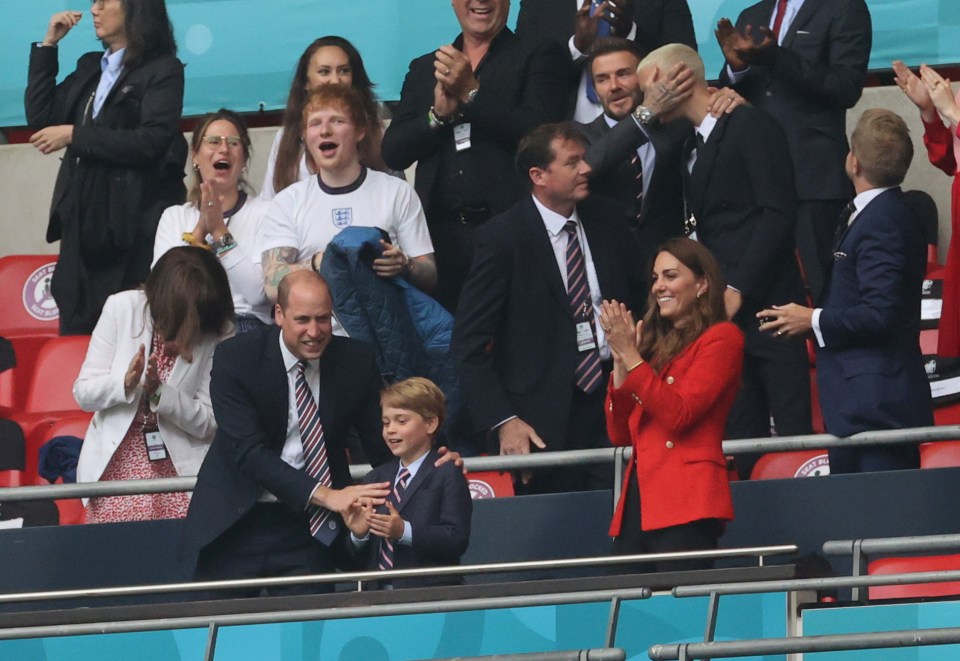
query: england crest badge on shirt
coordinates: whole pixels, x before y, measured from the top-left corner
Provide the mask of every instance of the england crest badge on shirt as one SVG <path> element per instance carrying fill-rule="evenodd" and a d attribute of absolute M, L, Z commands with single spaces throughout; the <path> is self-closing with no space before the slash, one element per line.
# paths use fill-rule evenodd
<path fill-rule="evenodd" d="M 346 208 L 338 208 L 332 210 L 332 221 L 335 227 L 339 229 L 342 229 L 351 225 L 352 223 L 352 207 Z"/>

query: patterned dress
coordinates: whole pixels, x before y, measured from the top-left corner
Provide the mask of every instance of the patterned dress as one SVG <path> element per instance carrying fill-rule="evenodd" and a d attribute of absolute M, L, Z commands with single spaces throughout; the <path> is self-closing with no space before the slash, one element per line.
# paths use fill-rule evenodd
<path fill-rule="evenodd" d="M 121 443 L 112 456 L 100 479 L 102 481 L 166 478 L 179 476 L 168 454 L 166 459 L 152 461 L 148 458 L 144 434 L 146 422 L 156 417 L 150 410 L 148 397 L 141 396 L 137 412 Z M 145 494 L 127 496 L 90 498 L 87 508 L 86 519 L 88 523 L 101 523 L 179 518 L 185 517 L 189 503 L 189 494 L 184 492 L 177 493 Z M 161 383 L 166 383 L 178 356 L 167 353 L 162 339 L 155 332 L 151 341 L 158 355 L 158 373 Z"/>

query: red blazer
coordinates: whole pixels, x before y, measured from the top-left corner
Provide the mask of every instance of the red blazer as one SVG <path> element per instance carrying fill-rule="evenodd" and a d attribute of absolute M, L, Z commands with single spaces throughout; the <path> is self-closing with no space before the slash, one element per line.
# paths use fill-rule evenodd
<path fill-rule="evenodd" d="M 733 510 L 725 459 L 721 446 L 726 419 L 739 387 L 743 361 L 744 336 L 733 323 L 723 322 L 712 326 L 664 367 L 659 375 L 647 362 L 633 369 L 619 389 L 609 385 L 606 403 L 607 429 L 613 445 L 633 445 L 633 459 L 628 466 L 627 481 L 636 469 L 640 494 L 642 530 L 652 530 L 679 525 L 706 518 L 733 520 Z M 626 491 L 624 488 L 609 530 L 611 537 L 620 534 Z"/>

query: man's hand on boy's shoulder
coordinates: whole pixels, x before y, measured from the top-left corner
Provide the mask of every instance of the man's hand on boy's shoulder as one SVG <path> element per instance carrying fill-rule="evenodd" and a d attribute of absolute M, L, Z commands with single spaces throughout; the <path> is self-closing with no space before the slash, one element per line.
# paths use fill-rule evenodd
<path fill-rule="evenodd" d="M 440 446 L 437 450 L 439 457 L 433 466 L 439 467 L 445 463 L 453 461 L 452 462 L 466 474 L 467 470 L 462 457 L 459 452 L 450 449 L 445 446 Z"/>

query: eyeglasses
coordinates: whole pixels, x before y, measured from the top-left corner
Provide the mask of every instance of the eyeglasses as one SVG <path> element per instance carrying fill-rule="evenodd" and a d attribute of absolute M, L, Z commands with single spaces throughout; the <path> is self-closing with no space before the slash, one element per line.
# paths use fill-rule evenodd
<path fill-rule="evenodd" d="M 212 147 L 219 147 L 225 140 L 228 148 L 234 148 L 239 147 L 243 144 L 241 138 L 238 136 L 224 136 L 208 135 L 203 137 L 202 141 L 205 144 Z"/>
<path fill-rule="evenodd" d="M 91 7 L 101 11 L 105 8 L 106 5 L 115 3 L 118 0 L 91 0 Z"/>

